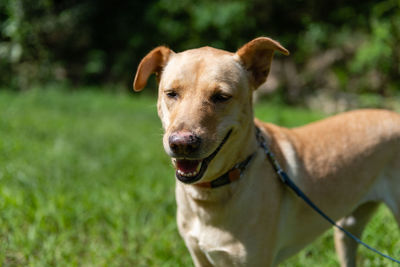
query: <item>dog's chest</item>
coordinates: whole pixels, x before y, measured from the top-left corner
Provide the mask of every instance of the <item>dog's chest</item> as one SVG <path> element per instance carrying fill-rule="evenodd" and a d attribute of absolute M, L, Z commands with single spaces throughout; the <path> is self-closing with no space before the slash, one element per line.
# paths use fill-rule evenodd
<path fill-rule="evenodd" d="M 244 246 L 239 241 L 234 238 L 230 232 L 221 229 L 210 225 L 205 225 L 197 218 L 191 220 L 189 231 L 188 230 L 185 237 L 189 240 L 188 244 L 192 244 L 198 247 L 201 251 L 214 266 L 231 266 L 242 265 L 240 264 L 244 259 L 246 254 Z"/>

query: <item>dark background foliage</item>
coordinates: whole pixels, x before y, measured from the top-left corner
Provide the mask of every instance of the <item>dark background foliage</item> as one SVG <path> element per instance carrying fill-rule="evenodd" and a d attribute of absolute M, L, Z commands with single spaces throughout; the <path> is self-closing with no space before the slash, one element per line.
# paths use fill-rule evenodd
<path fill-rule="evenodd" d="M 285 1 L 281 0 L 240 0 L 226 1 L 222 0 L 176 1 L 172 0 L 124 1 L 82 0 L 2 0 L 0 4 L 0 87 L 26 91 L 34 85 L 41 85 L 53 82 L 62 82 L 74 85 L 112 85 L 119 88 L 130 88 L 134 73 L 141 58 L 153 47 L 164 44 L 176 51 L 207 45 L 233 51 L 256 36 L 269 36 L 278 40 L 292 52 L 289 58 L 277 57 L 274 76 L 279 83 L 268 85 L 273 90 L 278 88 L 286 101 L 296 103 L 319 90 L 331 95 L 344 93 L 348 95 L 364 93 L 382 96 L 392 96 L 400 91 L 400 74 L 400 0 L 373 1 L 341 0 L 330 0 L 326 1 L 306 0 Z"/>

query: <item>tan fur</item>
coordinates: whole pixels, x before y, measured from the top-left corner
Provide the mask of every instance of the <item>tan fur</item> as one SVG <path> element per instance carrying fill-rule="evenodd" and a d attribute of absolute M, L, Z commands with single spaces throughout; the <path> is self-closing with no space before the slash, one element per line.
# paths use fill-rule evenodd
<path fill-rule="evenodd" d="M 165 130 L 164 145 L 166 152 L 172 156 L 167 138 L 174 132 L 185 131 L 193 132 L 203 140 L 197 156 L 204 159 L 217 148 L 229 129 L 233 130 L 231 136 L 209 165 L 199 183 L 215 179 L 256 151 L 256 155 L 240 180 L 218 188 L 210 189 L 176 181 L 177 219 L 179 230 L 191 254 L 196 266 L 274 266 L 296 253 L 331 226 L 282 184 L 255 139 L 255 125 L 261 128 L 266 139 L 281 165 L 299 187 L 323 210 L 342 225 L 360 236 L 378 202 L 384 202 L 389 206 L 400 224 L 400 114 L 382 110 L 363 110 L 350 112 L 302 127 L 291 129 L 284 128 L 253 119 L 252 102 L 252 92 L 266 79 L 274 50 L 289 54 L 279 43 L 268 38 L 260 37 L 239 48 L 236 54 L 208 47 L 190 50 L 175 54 L 167 48 L 159 47 L 148 54 L 139 65 L 134 84 L 135 90 L 142 90 L 151 72 L 156 72 L 159 76 L 158 112 Z M 339 232 L 335 232 L 335 243 L 342 266 L 354 266 L 357 245 Z M 216 92 L 232 96 L 227 102 L 214 103 L 211 99 Z M 168 92 L 176 92 L 177 98 L 167 97 Z"/>

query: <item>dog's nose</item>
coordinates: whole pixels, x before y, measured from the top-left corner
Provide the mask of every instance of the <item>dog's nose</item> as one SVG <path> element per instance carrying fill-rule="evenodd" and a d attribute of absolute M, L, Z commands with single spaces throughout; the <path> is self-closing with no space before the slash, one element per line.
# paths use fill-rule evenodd
<path fill-rule="evenodd" d="M 176 132 L 172 133 L 169 137 L 169 144 L 170 148 L 175 154 L 180 155 L 189 155 L 195 152 L 199 147 L 201 143 L 201 139 L 199 137 L 192 133 L 187 131 L 179 131 L 181 132 Z"/>

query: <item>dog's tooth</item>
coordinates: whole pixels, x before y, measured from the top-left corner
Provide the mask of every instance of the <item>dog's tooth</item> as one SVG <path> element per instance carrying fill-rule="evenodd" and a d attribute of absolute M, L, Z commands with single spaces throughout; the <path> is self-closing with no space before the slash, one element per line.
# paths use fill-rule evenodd
<path fill-rule="evenodd" d="M 200 170 L 202 165 L 202 162 L 200 162 L 197 167 L 195 173 L 196 171 L 196 175 Z"/>
<path fill-rule="evenodd" d="M 191 177 L 191 173 L 186 173 L 181 170 L 178 169 L 177 171 L 179 175 L 187 177 Z"/>
<path fill-rule="evenodd" d="M 193 177 L 197 175 L 198 175 L 199 171 L 187 172 L 187 173 L 183 171 L 178 169 L 177 172 L 179 175 L 187 177 Z"/>

